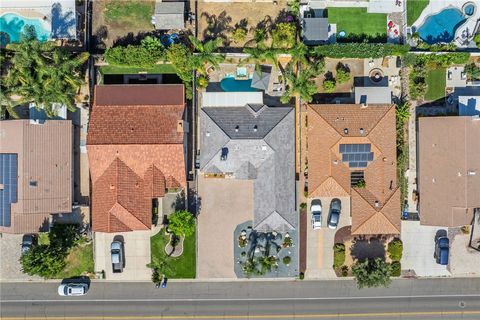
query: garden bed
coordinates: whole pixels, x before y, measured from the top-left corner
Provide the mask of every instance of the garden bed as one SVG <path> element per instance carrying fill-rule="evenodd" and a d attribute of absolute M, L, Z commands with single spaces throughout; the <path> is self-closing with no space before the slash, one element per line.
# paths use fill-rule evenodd
<path fill-rule="evenodd" d="M 165 248 L 169 240 L 169 235 L 165 235 L 165 230 L 161 229 L 158 233 L 151 238 L 151 258 L 152 264 L 158 263 L 163 260 L 165 261 L 168 267 L 161 271 L 163 272 L 167 278 L 175 278 L 179 279 L 190 278 L 195 278 L 196 274 L 196 237 L 195 233 L 189 236 L 185 237 L 183 244 L 183 251 L 182 255 L 176 258 L 170 257 L 165 253 Z"/>

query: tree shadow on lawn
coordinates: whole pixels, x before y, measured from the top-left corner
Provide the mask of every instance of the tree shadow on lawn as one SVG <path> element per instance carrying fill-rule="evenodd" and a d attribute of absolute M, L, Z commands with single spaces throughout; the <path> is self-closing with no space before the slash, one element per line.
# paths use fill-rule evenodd
<path fill-rule="evenodd" d="M 385 248 L 383 243 L 380 239 L 376 238 L 372 238 L 369 240 L 357 239 L 352 246 L 350 251 L 353 258 L 359 261 L 364 261 L 367 259 L 374 259 L 378 258 L 385 259 Z"/>
<path fill-rule="evenodd" d="M 232 21 L 232 17 L 225 12 L 227 11 L 222 11 L 219 15 L 211 14 L 207 12 L 201 12 L 201 18 L 205 18 L 208 25 L 203 32 L 203 37 L 206 41 L 218 38 L 222 38 L 226 46 L 230 43 L 226 33 L 230 32 L 233 29 L 231 25 Z"/>

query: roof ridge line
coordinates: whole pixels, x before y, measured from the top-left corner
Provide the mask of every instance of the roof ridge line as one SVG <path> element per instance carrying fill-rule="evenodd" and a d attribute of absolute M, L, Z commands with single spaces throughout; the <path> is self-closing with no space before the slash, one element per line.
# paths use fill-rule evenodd
<path fill-rule="evenodd" d="M 387 111 L 383 114 L 368 133 L 367 133 L 366 137 L 367 137 L 374 131 L 377 126 L 386 116 L 390 110 L 394 107 L 396 113 L 396 107 L 396 105 L 392 103 Z M 395 120 L 396 122 L 396 118 L 395 116 Z"/>

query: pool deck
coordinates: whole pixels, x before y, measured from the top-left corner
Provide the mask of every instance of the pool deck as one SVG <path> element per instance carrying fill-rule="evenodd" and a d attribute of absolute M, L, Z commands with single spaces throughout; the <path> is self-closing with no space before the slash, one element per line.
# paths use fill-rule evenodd
<path fill-rule="evenodd" d="M 474 32 L 479 25 L 480 15 L 480 4 L 478 1 L 458 0 L 436 0 L 434 1 L 430 1 L 426 8 L 422 12 L 418 19 L 413 23 L 412 28 L 418 29 L 425 21 L 429 16 L 434 15 L 438 13 L 444 9 L 450 8 L 454 8 L 458 9 L 463 12 L 463 6 L 467 3 L 474 3 L 476 6 L 475 14 L 467 18 L 466 22 L 459 27 L 456 31 L 454 39 L 455 44 L 459 47 L 464 48 L 469 46 L 468 42 L 471 42 Z M 471 36 L 467 39 L 471 41 L 462 41 L 461 36 L 463 33 L 468 31 Z"/>

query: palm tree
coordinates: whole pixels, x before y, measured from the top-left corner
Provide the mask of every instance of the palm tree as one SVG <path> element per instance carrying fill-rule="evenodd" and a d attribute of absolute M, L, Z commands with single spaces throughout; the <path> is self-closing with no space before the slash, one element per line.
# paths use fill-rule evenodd
<path fill-rule="evenodd" d="M 262 256 L 258 258 L 258 261 L 260 265 L 262 274 L 266 274 L 267 272 L 271 272 L 273 268 L 274 269 L 278 268 L 277 259 L 275 256 Z"/>
<path fill-rule="evenodd" d="M 255 70 L 260 73 L 260 65 L 264 62 L 273 64 L 274 67 L 277 68 L 279 67 L 278 61 L 279 49 L 265 47 L 262 43 L 253 48 L 244 48 L 244 52 L 250 55 L 247 59 L 249 61 L 255 61 Z"/>
<path fill-rule="evenodd" d="M 13 56 L 11 60 L 11 64 L 3 83 L 6 97 L 19 96 L 18 103 L 20 104 L 34 102 L 37 108 L 43 107 L 48 117 L 55 116 L 54 104 L 64 104 L 70 111 L 75 112 L 75 98 L 83 81 L 80 69 L 88 58 L 88 53 L 83 53 L 76 56 L 73 56 L 62 48 L 57 47 L 52 43 L 47 42 L 43 43 L 25 35 L 18 44 L 9 45 L 7 48 L 13 52 Z"/>
<path fill-rule="evenodd" d="M 309 64 L 308 55 L 309 57 L 309 50 L 307 46 L 303 43 L 301 42 L 299 43 L 298 43 L 293 47 L 289 50 L 289 54 L 290 54 L 292 58 L 292 62 L 295 64 L 300 63 L 306 66 Z"/>
<path fill-rule="evenodd" d="M 225 59 L 225 54 L 217 54 L 215 53 L 221 45 L 223 40 L 220 38 L 209 40 L 203 43 L 199 40 L 193 36 L 189 36 L 190 41 L 194 47 L 196 54 L 192 58 L 192 65 L 199 73 L 204 74 L 207 67 L 211 66 L 218 67 Z"/>
<path fill-rule="evenodd" d="M 307 102 L 312 102 L 313 96 L 318 90 L 313 78 L 316 74 L 316 68 L 312 68 L 301 70 L 295 73 L 291 64 L 290 63 L 284 73 L 284 77 L 287 85 L 287 88 L 281 98 L 281 103 L 288 103 L 293 96 L 298 97 Z"/>

